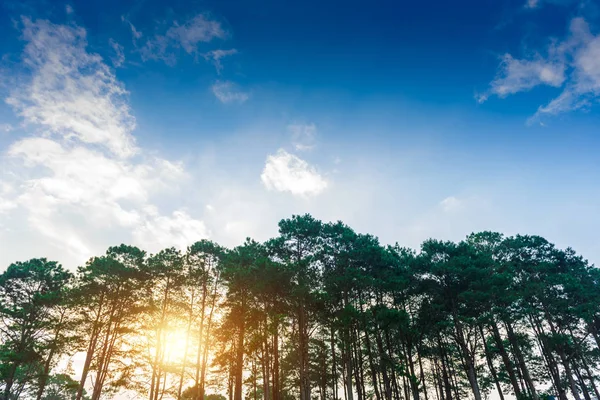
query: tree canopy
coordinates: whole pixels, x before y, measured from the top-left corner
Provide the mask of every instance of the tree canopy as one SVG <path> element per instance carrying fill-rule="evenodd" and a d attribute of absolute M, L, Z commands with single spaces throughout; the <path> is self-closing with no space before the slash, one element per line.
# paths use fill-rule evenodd
<path fill-rule="evenodd" d="M 71 273 L 56 262 L 41 258 L 10 264 L 0 276 L 0 399 L 117 399 L 121 393 L 141 399 L 318 400 L 482 400 L 494 393 L 502 400 L 512 395 L 519 400 L 540 400 L 553 396 L 561 400 L 590 400 L 600 398 L 600 271 L 571 249 L 560 249 L 540 236 L 519 235 L 507 237 L 497 232 L 473 233 L 460 242 L 427 239 L 418 251 L 396 245 L 384 246 L 372 235 L 360 234 L 341 222 L 326 223 L 305 214 L 280 221 L 278 236 L 263 243 L 250 239 L 230 250 L 208 240 L 197 241 L 184 251 L 169 247 L 153 255 L 128 244 L 112 247 Z"/>

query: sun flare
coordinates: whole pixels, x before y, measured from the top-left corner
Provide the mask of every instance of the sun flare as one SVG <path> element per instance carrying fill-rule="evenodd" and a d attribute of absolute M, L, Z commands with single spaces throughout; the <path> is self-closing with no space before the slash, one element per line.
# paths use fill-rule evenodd
<path fill-rule="evenodd" d="M 166 332 L 165 339 L 165 361 L 170 362 L 182 362 L 186 355 L 186 349 L 189 345 L 189 337 L 186 331 L 182 329 L 174 329 Z"/>

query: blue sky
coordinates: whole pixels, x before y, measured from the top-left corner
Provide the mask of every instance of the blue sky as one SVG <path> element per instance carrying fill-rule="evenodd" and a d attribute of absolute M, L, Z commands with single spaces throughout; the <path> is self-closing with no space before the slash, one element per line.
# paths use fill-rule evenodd
<path fill-rule="evenodd" d="M 367 2 L 189 1 L 3 1 L 0 10 L 0 154 L 0 264 L 43 255 L 73 267 L 110 245 L 127 242 L 152 251 L 172 245 L 182 248 L 205 236 L 232 247 L 249 235 L 262 241 L 276 234 L 278 219 L 308 212 L 325 220 L 342 220 L 359 231 L 378 235 L 383 243 L 398 243 L 415 248 L 427 237 L 456 240 L 478 230 L 542 235 L 562 247 L 571 246 L 593 262 L 600 262 L 599 158 L 600 142 L 600 7 L 593 1 L 543 0 L 436 2 Z"/>

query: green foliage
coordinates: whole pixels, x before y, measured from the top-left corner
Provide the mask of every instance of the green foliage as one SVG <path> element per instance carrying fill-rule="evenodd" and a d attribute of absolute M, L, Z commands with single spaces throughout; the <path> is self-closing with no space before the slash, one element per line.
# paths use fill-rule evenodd
<path fill-rule="evenodd" d="M 100 400 L 125 390 L 151 400 L 167 398 L 218 400 L 233 399 L 298 400 L 397 400 L 487 398 L 493 391 L 523 399 L 591 400 L 598 395 L 600 360 L 600 271 L 570 249 L 561 250 L 540 236 L 517 235 L 508 237 L 496 232 L 473 233 L 461 242 L 426 240 L 418 252 L 398 245 L 383 246 L 375 236 L 358 233 L 342 222 L 324 223 L 308 215 L 297 215 L 279 222 L 279 236 L 262 243 L 250 239 L 230 250 L 204 239 L 193 244 L 184 252 L 171 247 L 150 255 L 134 246 L 118 245 L 80 267 L 74 277 L 55 262 L 39 259 L 11 264 L 0 277 L 0 399 L 26 398 L 47 399 L 83 399 Z M 62 370 L 59 363 L 78 351 L 86 353 L 83 371 Z"/>

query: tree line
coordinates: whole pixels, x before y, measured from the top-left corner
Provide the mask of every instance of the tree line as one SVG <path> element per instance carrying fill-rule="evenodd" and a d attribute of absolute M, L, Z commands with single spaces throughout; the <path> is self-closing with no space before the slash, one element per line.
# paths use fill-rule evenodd
<path fill-rule="evenodd" d="M 125 392 L 138 399 L 319 400 L 482 400 L 495 391 L 501 400 L 513 395 L 519 400 L 537 400 L 549 398 L 584 400 L 599 399 L 600 335 L 600 271 L 569 248 L 562 251 L 540 236 L 506 236 L 492 232 L 474 233 L 459 243 L 429 239 L 417 251 L 397 246 L 383 246 L 375 236 L 357 233 L 341 222 L 327 224 L 306 215 L 281 220 L 277 237 L 262 243 L 250 239 L 230 250 L 203 239 L 182 252 L 171 247 L 151 255 L 136 247 L 124 245 L 109 248 L 105 255 L 92 258 L 74 273 L 45 258 L 13 263 L 0 275 L 0 399 L 104 399 Z"/>

